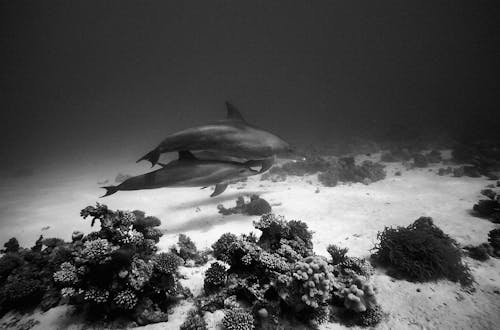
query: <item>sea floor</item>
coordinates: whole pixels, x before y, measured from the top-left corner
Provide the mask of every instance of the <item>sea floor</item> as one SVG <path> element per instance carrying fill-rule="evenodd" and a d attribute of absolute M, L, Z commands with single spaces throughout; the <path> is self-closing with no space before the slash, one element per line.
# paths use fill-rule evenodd
<path fill-rule="evenodd" d="M 178 233 L 184 233 L 193 239 L 199 249 L 210 247 L 224 232 L 231 232 L 237 234 L 255 231 L 251 222 L 259 217 L 239 215 L 224 216 L 218 213 L 217 205 L 234 206 L 237 197 L 258 194 L 272 205 L 274 213 L 285 217 L 305 221 L 313 232 L 314 251 L 318 254 L 327 255 L 326 248 L 330 243 L 349 248 L 349 256 L 368 257 L 376 241 L 377 232 L 388 226 L 406 226 L 421 216 L 430 216 L 441 229 L 463 245 L 476 245 L 487 241 L 487 233 L 496 227 L 489 221 L 475 217 L 471 213 L 472 206 L 480 197 L 480 191 L 491 182 L 484 178 L 440 176 L 436 174 L 439 165 L 421 169 L 406 170 L 402 164 L 387 164 L 387 179 L 367 185 L 361 183 L 340 185 L 332 188 L 320 186 L 315 176 L 290 177 L 284 182 L 261 181 L 259 176 L 229 187 L 225 193 L 215 198 L 209 198 L 210 191 L 193 188 L 172 188 L 135 192 L 121 192 L 103 199 L 95 198 L 102 193 L 97 182 L 107 179 L 112 183 L 118 171 L 135 174 L 131 168 L 118 168 L 77 172 L 68 179 L 62 179 L 55 173 L 28 183 L 29 178 L 17 179 L 27 181 L 20 189 L 14 189 L 16 182 L 4 182 L 0 189 L 0 214 L 4 220 L 0 233 L 0 242 L 16 235 L 22 246 L 31 246 L 39 235 L 69 239 L 73 230 L 91 231 L 90 224 L 78 216 L 81 209 L 98 201 L 108 205 L 111 209 L 142 210 L 161 219 L 165 232 L 159 244 L 161 250 L 166 250 L 177 241 Z M 419 284 L 393 279 L 378 269 L 372 280 L 378 291 L 377 298 L 387 316 L 376 329 L 497 329 L 500 322 L 500 260 L 494 258 L 482 263 L 466 257 L 476 282 L 473 289 L 465 291 L 459 284 L 443 281 Z M 60 306 L 47 312 L 25 317 L 41 321 L 34 329 L 82 329 L 82 322 L 68 312 L 68 307 Z M 178 329 L 191 305 L 188 300 L 175 308 L 169 322 L 141 327 L 145 329 Z M 201 293 L 204 268 L 181 268 L 186 278 L 182 281 L 195 295 Z M 206 316 L 213 329 L 222 315 L 215 314 Z M 340 324 L 325 324 L 321 329 L 345 329 Z M 399 170 L 402 176 L 394 175 Z M 372 155 L 377 161 L 379 155 Z"/>

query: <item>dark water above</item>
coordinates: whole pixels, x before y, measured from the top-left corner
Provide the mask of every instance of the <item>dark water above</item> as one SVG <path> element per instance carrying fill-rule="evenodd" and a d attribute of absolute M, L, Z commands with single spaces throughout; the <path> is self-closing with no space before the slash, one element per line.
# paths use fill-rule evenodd
<path fill-rule="evenodd" d="M 257 1 L 237 3 L 223 1 L 147 2 L 120 1 L 113 5 L 95 1 L 72 3 L 53 1 L 35 2 L 11 1 L 0 4 L 1 89 L 2 107 L 0 124 L 2 167 L 20 168 L 22 164 L 62 164 L 99 162 L 104 158 L 136 158 L 172 131 L 224 117 L 224 101 L 229 100 L 239 107 L 250 122 L 274 132 L 293 143 L 334 141 L 344 137 L 416 135 L 423 132 L 448 133 L 457 137 L 498 134 L 500 91 L 498 81 L 499 11 L 493 0 L 479 3 L 457 1 L 405 3 L 395 1 L 369 2 L 273 2 Z"/>

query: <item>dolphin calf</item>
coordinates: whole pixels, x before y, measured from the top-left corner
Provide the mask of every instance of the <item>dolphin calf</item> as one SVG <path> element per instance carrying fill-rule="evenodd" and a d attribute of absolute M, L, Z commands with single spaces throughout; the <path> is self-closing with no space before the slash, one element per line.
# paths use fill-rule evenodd
<path fill-rule="evenodd" d="M 274 161 L 274 156 L 291 155 L 293 151 L 289 144 L 279 137 L 269 132 L 249 124 L 245 120 L 239 111 L 230 103 L 226 102 L 227 112 L 227 119 L 210 124 L 186 129 L 170 135 L 163 140 L 156 148 L 138 160 L 137 162 L 144 160 L 150 161 L 153 166 L 157 163 L 161 154 L 167 152 L 188 150 L 193 152 L 198 151 L 210 152 L 223 154 L 228 157 L 234 157 L 249 160 L 256 160 L 263 163 L 261 173 L 271 167 Z"/>
<path fill-rule="evenodd" d="M 141 175 L 135 176 L 126 180 L 117 186 L 105 186 L 106 192 L 102 197 L 108 196 L 118 191 L 124 191 L 148 189 L 152 189 L 166 187 L 205 187 L 215 185 L 215 189 L 210 198 L 222 194 L 229 184 L 235 182 L 252 175 L 258 174 L 260 172 L 251 168 L 251 164 L 223 161 L 203 160 L 197 159 L 190 151 L 180 151 L 178 159 L 164 165 L 160 169 Z"/>

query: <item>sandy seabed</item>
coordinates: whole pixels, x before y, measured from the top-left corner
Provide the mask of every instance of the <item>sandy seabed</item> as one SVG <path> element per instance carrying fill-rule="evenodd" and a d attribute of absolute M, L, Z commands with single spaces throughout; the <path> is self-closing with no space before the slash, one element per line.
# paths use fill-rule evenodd
<path fill-rule="evenodd" d="M 101 171 L 97 178 L 82 173 L 73 175 L 70 180 L 59 179 L 55 176 L 40 182 L 23 185 L 23 190 L 14 189 L 8 183 L 1 186 L 0 214 L 4 220 L 0 236 L 2 242 L 15 235 L 23 246 L 31 246 L 39 235 L 69 239 L 73 230 L 91 231 L 90 223 L 79 218 L 80 209 L 97 201 L 107 204 L 111 209 L 142 210 L 161 219 L 165 233 L 159 244 L 161 250 L 166 250 L 177 241 L 179 232 L 191 237 L 199 249 L 210 247 L 225 231 L 238 234 L 256 231 L 251 223 L 259 217 L 239 215 L 222 216 L 218 213 L 217 204 L 233 207 L 237 196 L 257 194 L 269 201 L 275 214 L 283 215 L 288 220 L 295 219 L 304 221 L 314 233 L 313 237 L 314 249 L 317 254 L 327 256 L 326 248 L 330 243 L 349 248 L 349 256 L 368 257 L 376 241 L 377 232 L 388 226 L 407 226 L 420 216 L 430 216 L 441 229 L 463 245 L 476 245 L 487 241 L 487 233 L 496 227 L 494 223 L 470 215 L 472 206 L 480 197 L 480 191 L 491 182 L 483 178 L 458 178 L 436 175 L 438 166 L 421 169 L 405 170 L 401 164 L 387 164 L 387 178 L 369 185 L 347 184 L 331 188 L 320 186 L 315 176 L 291 177 L 283 182 L 260 181 L 260 176 L 252 177 L 246 182 L 230 186 L 224 194 L 214 198 L 209 198 L 210 191 L 193 188 L 172 188 L 135 192 L 122 192 L 98 201 L 95 197 L 101 193 L 96 182 L 103 178 L 115 176 L 107 170 Z M 500 260 L 492 258 L 484 263 L 465 257 L 475 279 L 474 290 L 463 290 L 459 284 L 447 281 L 416 283 L 393 279 L 380 270 L 371 278 L 378 290 L 377 299 L 387 316 L 376 329 L 498 329 L 500 322 Z M 82 329 L 82 321 L 70 313 L 71 307 L 59 306 L 45 313 L 36 312 L 26 318 L 41 321 L 33 329 Z M 169 322 L 145 326 L 140 329 L 178 329 L 192 305 L 188 300 L 174 308 Z M 196 295 L 202 292 L 204 267 L 181 268 L 186 277 L 182 282 Z M 222 313 L 207 315 L 210 328 L 216 329 Z M 345 329 L 341 324 L 323 324 L 320 329 Z M 402 171 L 402 176 L 395 176 L 396 171 Z M 7 314 L 0 322 L 6 322 Z"/>

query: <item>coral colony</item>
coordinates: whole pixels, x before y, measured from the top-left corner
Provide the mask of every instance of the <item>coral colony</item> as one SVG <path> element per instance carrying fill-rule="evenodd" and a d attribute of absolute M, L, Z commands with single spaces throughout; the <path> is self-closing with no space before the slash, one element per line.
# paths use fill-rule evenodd
<path fill-rule="evenodd" d="M 405 227 L 387 227 L 379 231 L 370 260 L 350 256 L 347 248 L 331 244 L 324 253 L 327 257 L 314 253 L 313 234 L 305 221 L 287 219 L 273 213 L 268 202 L 255 194 L 247 201 L 241 196 L 232 208 L 218 207 L 221 215 L 240 214 L 260 217 L 253 222 L 256 232 L 240 235 L 227 232 L 214 242 L 209 250 L 199 251 L 193 241 L 185 234 L 180 234 L 178 242 L 166 252 L 158 252 L 157 244 L 163 234 L 159 229 L 161 221 L 140 211 L 114 211 L 101 204 L 85 207 L 80 215 L 98 229 L 87 234 L 74 232 L 70 242 L 55 238 L 39 238 L 31 248 L 22 248 L 14 237 L 4 244 L 0 261 L 0 315 L 13 311 L 24 312 L 39 308 L 44 312 L 60 304 L 74 305 L 89 323 L 101 322 L 105 326 L 124 327 L 169 321 L 169 311 L 181 300 L 189 299 L 194 305 L 181 326 L 181 330 L 208 329 L 205 316 L 207 312 L 223 311 L 219 326 L 227 330 L 294 328 L 316 328 L 324 322 L 337 322 L 347 326 L 373 327 L 388 315 L 377 301 L 378 288 L 373 285 L 372 276 L 379 265 L 393 278 L 417 282 L 449 280 L 470 288 L 474 283 L 470 269 L 463 260 L 464 254 L 481 261 L 500 256 L 500 228 L 492 229 L 481 245 L 460 247 L 458 243 L 436 226 L 430 217 L 422 217 Z M 281 181 L 290 176 L 317 175 L 320 182 L 332 187 L 341 182 L 361 182 L 367 184 L 383 179 L 386 175 L 383 164 L 366 161 L 356 164 L 353 158 L 326 159 L 315 155 L 304 160 L 276 166 L 262 176 L 263 180 Z M 494 170 L 498 168 L 488 148 L 477 146 L 467 148 L 460 145 L 453 155 L 472 164 L 465 170 L 456 163 L 437 171 L 438 175 L 487 175 L 494 179 Z M 381 154 L 383 162 L 410 161 L 407 168 L 424 167 L 442 160 L 439 152 L 420 152 L 403 148 L 393 148 Z M 500 212 L 497 188 L 500 184 L 496 182 L 481 192 L 483 198 L 474 205 L 472 214 L 497 224 Z M 180 284 L 180 267 L 199 267 L 205 268 L 202 294 L 195 296 Z"/>

